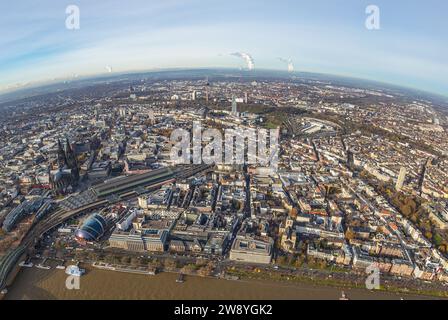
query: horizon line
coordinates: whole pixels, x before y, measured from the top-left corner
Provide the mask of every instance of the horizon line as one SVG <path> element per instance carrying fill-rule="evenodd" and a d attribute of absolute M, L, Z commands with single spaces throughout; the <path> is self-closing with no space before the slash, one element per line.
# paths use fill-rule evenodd
<path fill-rule="evenodd" d="M 421 89 L 413 86 L 404 85 L 370 78 L 363 78 L 358 76 L 342 74 L 295 70 L 291 72 L 283 69 L 275 68 L 258 68 L 250 70 L 248 69 L 242 69 L 235 67 L 224 67 L 215 66 L 211 67 L 181 67 L 159 68 L 154 68 L 122 71 L 118 72 L 107 72 L 79 75 L 63 78 L 58 78 L 33 82 L 23 86 L 4 91 L 0 90 L 0 99 L 5 96 L 9 95 L 18 94 L 22 91 L 43 88 L 49 86 L 61 84 L 65 82 L 79 82 L 89 80 L 93 80 L 97 78 L 111 78 L 120 76 L 159 72 L 182 71 L 207 70 L 222 70 L 237 71 L 249 73 L 260 71 L 274 71 L 292 75 L 297 74 L 308 74 L 335 77 L 370 82 L 386 86 L 396 87 L 396 89 L 417 91 L 422 94 L 432 95 L 441 98 L 448 99 L 448 94 Z M 5 103 L 16 100 L 25 98 L 27 97 L 18 97 L 1 103 Z M 39 92 L 34 95 L 29 96 L 39 96 Z"/>

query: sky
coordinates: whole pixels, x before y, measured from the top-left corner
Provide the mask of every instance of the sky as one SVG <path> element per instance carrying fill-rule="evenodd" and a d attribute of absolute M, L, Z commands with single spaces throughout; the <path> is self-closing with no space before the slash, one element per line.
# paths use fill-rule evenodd
<path fill-rule="evenodd" d="M 448 96 L 448 2 L 444 0 L 307 0 L 236 0 L 50 0 L 0 1 L 0 94 L 33 83 L 108 73 L 112 68 L 112 73 L 172 68 L 246 67 L 246 62 L 232 53 L 246 53 L 253 57 L 254 69 L 288 69 L 287 60 L 292 59 L 295 71 L 324 73 L 375 80 L 423 90 Z M 75 4 L 80 10 L 80 29 L 74 30 L 66 29 L 66 7 Z M 366 12 L 367 5 L 375 5 L 379 8 L 380 30 L 368 30 L 364 22 L 370 16 Z"/>

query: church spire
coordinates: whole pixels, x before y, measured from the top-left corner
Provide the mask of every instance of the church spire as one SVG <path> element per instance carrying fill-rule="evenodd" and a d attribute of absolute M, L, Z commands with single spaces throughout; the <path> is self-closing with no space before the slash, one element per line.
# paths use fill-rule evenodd
<path fill-rule="evenodd" d="M 58 140 L 58 151 L 57 158 L 58 166 L 60 169 L 67 165 L 67 160 L 66 155 L 61 142 L 59 138 Z"/>

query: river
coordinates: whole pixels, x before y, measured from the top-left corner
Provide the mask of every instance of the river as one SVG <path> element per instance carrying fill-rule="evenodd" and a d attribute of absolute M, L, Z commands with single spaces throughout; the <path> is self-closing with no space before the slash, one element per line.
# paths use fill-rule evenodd
<path fill-rule="evenodd" d="M 241 280 L 237 281 L 187 276 L 184 283 L 176 283 L 177 275 L 169 273 L 161 273 L 154 276 L 123 273 L 89 268 L 87 273 L 80 280 L 80 290 L 68 290 L 65 285 L 66 275 L 63 270 L 45 270 L 34 268 L 22 268 L 18 274 L 5 299 L 115 299 L 140 299 L 195 300 L 218 299 L 240 300 L 244 299 L 277 300 L 314 299 L 337 300 L 341 295 L 341 289 L 304 284 L 270 281 Z M 407 299 L 420 299 L 421 297 L 397 295 L 392 293 L 374 292 L 358 289 L 344 289 L 350 299 L 366 299 L 397 300 L 403 297 Z"/>

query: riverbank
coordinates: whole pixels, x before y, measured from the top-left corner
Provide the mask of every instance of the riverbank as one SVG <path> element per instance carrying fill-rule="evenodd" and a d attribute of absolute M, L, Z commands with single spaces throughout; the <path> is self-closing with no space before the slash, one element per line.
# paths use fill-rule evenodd
<path fill-rule="evenodd" d="M 145 275 L 104 270 L 86 266 L 87 272 L 80 280 L 80 290 L 69 290 L 64 286 L 67 276 L 64 271 L 55 269 L 45 270 L 34 268 L 22 268 L 19 273 L 5 298 L 10 300 L 23 299 L 101 299 L 124 300 L 135 299 L 139 300 L 154 299 L 181 300 L 189 299 L 196 300 L 224 299 L 235 300 L 247 299 L 252 300 L 310 300 L 314 299 L 337 300 L 341 297 L 341 290 L 345 291 L 350 299 L 375 300 L 423 299 L 429 299 L 428 297 L 424 297 L 384 292 L 373 292 L 363 289 L 356 289 L 322 286 L 312 284 L 270 280 L 245 279 L 237 280 L 228 280 L 195 276 L 185 276 L 185 283 L 177 283 L 178 274 L 172 273 L 162 273 L 155 275 Z"/>
<path fill-rule="evenodd" d="M 314 285 L 337 288 L 343 288 L 344 290 L 353 289 L 365 290 L 364 278 L 359 282 L 350 282 L 336 279 L 332 277 L 331 278 L 313 277 L 314 278 L 296 275 L 288 275 L 277 273 L 269 273 L 268 275 L 264 273 L 250 272 L 239 269 L 238 270 L 230 271 L 229 274 L 238 278 L 248 280 L 256 280 L 260 281 L 269 280 L 273 280 L 293 283 Z M 426 290 L 413 288 L 401 287 L 396 285 L 386 284 L 382 284 L 379 289 L 374 291 L 378 293 L 383 292 L 389 294 L 393 294 L 411 296 L 430 299 L 448 299 L 448 291 L 444 290 Z"/>

